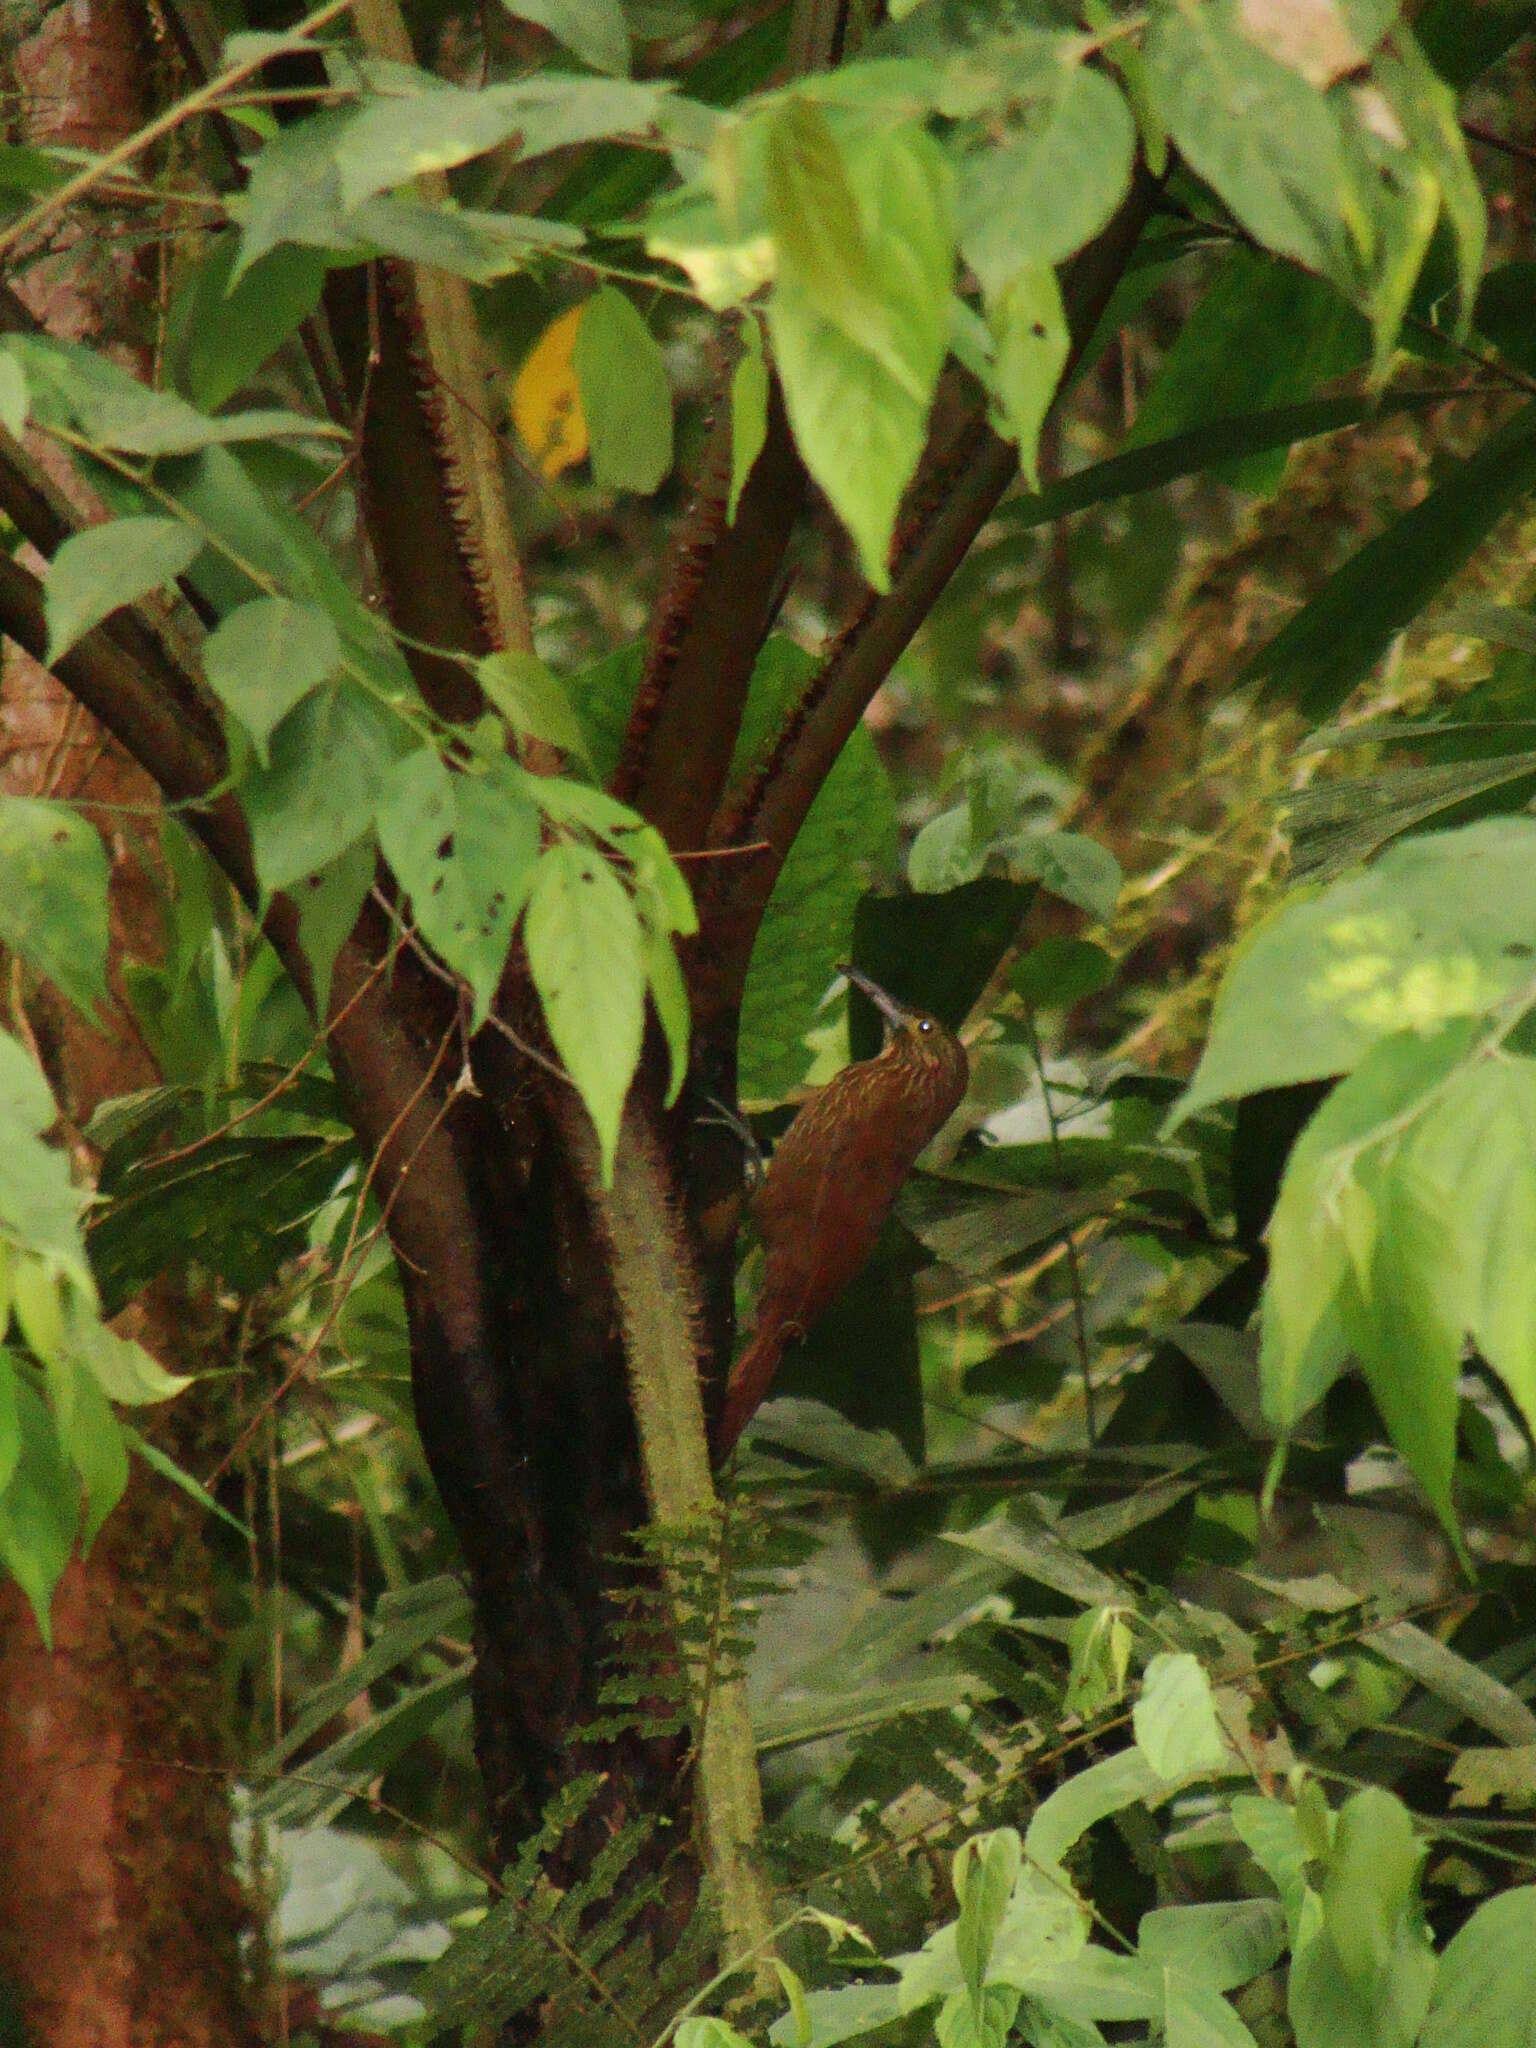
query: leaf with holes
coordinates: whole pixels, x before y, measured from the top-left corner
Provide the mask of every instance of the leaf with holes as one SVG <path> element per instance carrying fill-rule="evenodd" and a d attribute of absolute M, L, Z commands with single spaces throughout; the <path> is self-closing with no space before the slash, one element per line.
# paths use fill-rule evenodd
<path fill-rule="evenodd" d="M 434 748 L 407 755 L 387 775 L 377 817 L 381 849 L 410 898 L 416 926 L 440 958 L 469 984 L 474 1000 L 473 1022 L 478 1027 L 489 1011 L 537 861 L 540 833 L 538 813 L 519 786 L 494 765 L 486 775 L 451 774 Z"/>

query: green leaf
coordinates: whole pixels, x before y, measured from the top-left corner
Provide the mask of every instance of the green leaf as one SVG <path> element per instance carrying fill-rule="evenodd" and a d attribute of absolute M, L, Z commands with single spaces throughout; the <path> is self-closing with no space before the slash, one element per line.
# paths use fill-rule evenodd
<path fill-rule="evenodd" d="M 222 1521 L 248 1544 L 256 1540 L 249 1526 L 224 1508 L 204 1486 L 152 1442 L 132 1427 L 120 1425 L 124 1443 L 152 1470 L 183 1492 L 207 1513 Z"/>
<path fill-rule="evenodd" d="M 789 2016 L 794 2026 L 795 2048 L 807 2048 L 812 2038 L 813 2028 L 803 1983 L 798 1974 L 777 1956 L 771 1958 L 789 2007 Z"/>
<path fill-rule="evenodd" d="M 1348 245 L 1339 212 L 1346 183 L 1340 129 L 1331 105 L 1300 74 L 1248 41 L 1226 9 L 1164 9 L 1149 29 L 1143 46 L 1147 71 L 1172 140 L 1196 174 L 1211 186 L 1241 224 L 1262 244 L 1348 286 L 1351 280 Z"/>
<path fill-rule="evenodd" d="M 1003 1828 L 965 1841 L 953 1858 L 952 1881 L 960 1909 L 956 1932 L 956 1949 L 973 2009 L 979 2008 L 993 1946 L 1022 1868 L 1022 1843 L 1015 1829 Z"/>
<path fill-rule="evenodd" d="M 1343 1367 L 1347 1348 L 1341 1310 L 1347 1287 L 1375 1289 L 1373 1253 L 1376 1177 L 1362 1186 L 1359 1169 L 1416 1105 L 1462 1062 L 1480 1034 L 1472 1021 L 1456 1021 L 1431 1035 L 1400 1033 L 1374 1048 L 1320 1106 L 1294 1145 L 1268 1229 L 1270 1264 L 1264 1299 L 1261 1386 L 1265 1416 L 1281 1434 L 1292 1431 Z M 1449 1414 L 1437 1403 L 1442 1432 L 1454 1428 L 1454 1366 Z M 1449 1436 L 1434 1465 L 1445 1465 Z M 1434 1378 L 1445 1379 L 1443 1355 Z"/>
<path fill-rule="evenodd" d="M 14 436 L 20 436 L 25 427 L 28 415 L 29 403 L 25 373 L 19 360 L 8 351 L 0 351 L 0 428 Z"/>
<path fill-rule="evenodd" d="M 338 184 L 331 211 L 347 215 L 372 196 L 426 172 L 447 170 L 517 138 L 520 161 L 601 137 L 646 131 L 657 117 L 665 92 L 659 85 L 543 73 L 524 81 L 472 91 L 449 86 L 425 73 L 418 73 L 419 87 L 379 98 L 313 140 L 305 152 L 290 144 L 284 161 L 271 163 L 286 137 L 262 151 L 253 168 L 248 201 L 244 260 L 288 235 L 294 207 L 322 164 L 334 163 Z"/>
<path fill-rule="evenodd" d="M 1298 1828 L 1295 1808 L 1277 1799 L 1240 1794 L 1232 1800 L 1230 1809 L 1235 1832 L 1261 1869 L 1275 1886 L 1286 1915 L 1290 1937 L 1294 1943 L 1307 1890 L 1308 1866 L 1313 1854 Z"/>
<path fill-rule="evenodd" d="M 1170 1128 L 1212 1102 L 1350 1071 L 1379 1040 L 1405 1030 L 1427 1033 L 1449 1017 L 1485 1015 L 1529 980 L 1536 960 L 1536 819 L 1491 818 L 1451 831 L 1422 835 L 1391 845 L 1369 869 L 1314 892 L 1298 892 L 1256 927 L 1239 949 L 1217 996 L 1209 1040 L 1192 1082 L 1176 1107 Z"/>
<path fill-rule="evenodd" d="M 938 2048 L 1006 2048 L 1022 1996 L 1017 1990 L 1007 1985 L 991 1985 L 973 1998 L 968 1989 L 950 1995 L 935 2018 L 935 2038 Z"/>
<path fill-rule="evenodd" d="M 177 1395 L 192 1383 L 192 1377 L 167 1372 L 136 1340 L 124 1338 L 94 1317 L 77 1310 L 70 1321 L 69 1350 L 105 1396 L 118 1405 L 136 1406 L 160 1403 Z"/>
<path fill-rule="evenodd" d="M 1071 1625 L 1068 1637 L 1070 1664 L 1064 1703 L 1069 1711 L 1088 1717 L 1123 1698 L 1133 1641 L 1125 1609 L 1117 1604 L 1087 1608 Z"/>
<path fill-rule="evenodd" d="M 327 612 L 280 597 L 263 597 L 241 605 L 224 617 L 203 643 L 203 666 L 209 687 L 250 733 L 260 764 L 269 765 L 268 740 L 279 723 L 307 694 L 335 674 L 344 658 L 339 634 Z"/>
<path fill-rule="evenodd" d="M 1418 2048 L 1531 2048 L 1530 1958 L 1536 1945 L 1536 1885 L 1512 1888 L 1482 1902 L 1447 1945 L 1441 1957 L 1428 2016 L 1418 2037 Z"/>
<path fill-rule="evenodd" d="M 343 1735 L 307 1762 L 303 1775 L 280 1776 L 262 1787 L 252 1802 L 253 1817 L 273 1825 L 298 1828 L 332 1819 L 390 1768 L 398 1758 L 466 1700 L 471 1686 L 468 1665 L 462 1665 L 405 1690 L 384 1708 L 375 1710 L 366 1722 Z"/>
<path fill-rule="evenodd" d="M 804 1079 L 811 1058 L 805 1040 L 840 961 L 849 957 L 858 903 L 871 882 L 895 858 L 894 804 L 887 776 L 869 732 L 861 724 L 842 751 L 793 844 L 768 903 L 751 958 L 742 1005 L 739 1045 L 740 1087 L 745 1100 L 778 1100 Z M 815 661 L 783 635 L 767 642 L 756 666 L 733 768 L 735 775 L 763 751 L 815 669 Z"/>
<path fill-rule="evenodd" d="M 836 2044 L 889 2024 L 901 2015 L 897 1986 L 887 1983 L 865 1983 L 809 1992 L 805 2001 L 812 2027 L 808 2048 L 834 2048 Z M 794 2015 L 786 2015 L 773 2024 L 768 2037 L 774 2048 L 802 2048 Z"/>
<path fill-rule="evenodd" d="M 768 307 L 769 326 L 792 429 L 807 465 L 859 547 L 864 572 L 877 589 L 888 588 L 886 563 L 899 499 L 922 451 L 929 402 L 947 349 L 953 255 L 948 164 L 938 146 L 920 131 L 900 128 L 862 137 L 841 158 L 867 257 L 867 285 L 879 306 L 878 349 L 871 348 L 866 298 L 839 301 L 835 320 L 803 280 L 804 264 L 781 271 Z M 819 269 L 812 267 L 819 291 L 826 288 Z"/>
<path fill-rule="evenodd" d="M 1373 1786 L 1355 1795 L 1338 1814 L 1322 1890 L 1323 1926 L 1295 1950 L 1290 1977 L 1289 2010 L 1300 2048 L 1409 2048 L 1424 2021 L 1436 1972 L 1436 1959 L 1422 1928 L 1417 1909 L 1418 1846 L 1407 1811 L 1392 1794 Z"/>
<path fill-rule="evenodd" d="M 50 665 L 109 614 L 176 579 L 188 569 L 202 548 L 202 538 L 177 519 L 146 516 L 110 520 L 84 529 L 65 540 L 49 564 L 44 587 L 44 607 L 48 630 L 46 660 Z"/>
<path fill-rule="evenodd" d="M 893 265 L 882 276 L 878 251 L 867 234 L 861 203 L 826 115 L 807 99 L 791 98 L 769 119 L 765 171 L 768 220 L 778 248 L 777 279 L 858 350 L 872 358 L 914 402 L 926 406 L 936 377 L 932 308 L 917 299 Z M 911 188 L 893 195 L 896 208 L 912 208 L 913 272 L 939 226 L 945 261 L 941 289 L 947 289 L 953 260 L 948 235 L 932 217 L 935 196 L 947 192 L 947 169 L 942 158 L 913 130 L 890 155 L 890 174 Z"/>
<path fill-rule="evenodd" d="M 1530 1252 L 1536 1229 L 1536 1061 L 1497 1054 L 1460 1068 L 1413 1127 L 1393 1160 L 1392 1180 L 1404 1208 L 1411 1210 L 1429 1261 L 1422 1278 L 1457 1272 L 1453 1291 L 1441 1276 L 1437 1289 L 1455 1333 L 1457 1352 L 1465 1334 L 1504 1381 L 1522 1414 L 1536 1427 L 1536 1272 Z"/>
<path fill-rule="evenodd" d="M 88 1017 L 107 996 L 106 969 L 108 938 L 108 864 L 99 833 L 67 804 L 0 793 L 0 941 L 53 983 Z"/>
<path fill-rule="evenodd" d="M 961 252 L 991 296 L 1002 291 L 1023 270 L 1051 267 L 1080 249 L 1106 224 L 1128 189 L 1135 150 L 1135 125 L 1122 93 L 1104 73 L 1077 63 L 1060 68 L 1060 82 L 1047 102 L 1034 108 L 1000 141 L 976 150 L 962 165 L 958 201 Z"/>
<path fill-rule="evenodd" d="M 741 493 L 766 439 L 769 378 L 763 352 L 761 323 L 750 314 L 742 324 L 742 351 L 733 370 L 730 399 L 732 447 L 732 470 L 727 506 L 727 523 L 734 525 Z"/>
<path fill-rule="evenodd" d="M 278 587 L 289 599 L 314 605 L 329 614 L 341 637 L 349 667 L 362 676 L 381 701 L 407 703 L 416 699 L 411 671 L 383 621 L 358 598 L 323 542 L 275 493 L 258 488 L 241 459 L 225 449 L 213 448 L 183 463 L 161 466 L 156 475 L 179 504 L 236 559 Z M 267 593 L 221 554 L 208 553 L 198 567 L 195 580 L 221 613 Z M 398 751 L 407 743 L 402 734 L 395 743 Z"/>
<path fill-rule="evenodd" d="M 533 653 L 507 649 L 482 658 L 475 665 L 475 674 L 485 695 L 507 721 L 519 738 L 543 741 L 580 760 L 587 761 L 586 740 L 579 720 L 560 679 Z"/>
<path fill-rule="evenodd" d="M 989 303 L 989 320 L 995 344 L 994 384 L 1010 437 L 1018 442 L 1022 474 L 1032 490 L 1040 489 L 1037 461 L 1038 439 L 1070 353 L 1070 335 L 1060 290 L 1054 271 L 1047 267 L 1032 267 L 1017 271 Z"/>
<path fill-rule="evenodd" d="M 1536 1755 L 1536 1715 L 1520 1696 L 1485 1669 L 1411 1621 L 1395 1621 L 1371 1632 L 1371 1651 L 1387 1659 L 1438 1698 L 1450 1704 L 1469 1719 L 1485 1727 L 1511 1748 L 1531 1745 Z"/>
<path fill-rule="evenodd" d="M 41 335 L 7 336 L 2 348 L 17 354 L 26 372 L 32 422 L 46 428 L 71 431 L 96 446 L 132 454 L 183 455 L 222 443 L 278 437 L 345 439 L 344 431 L 329 422 L 286 410 L 262 409 L 211 419 L 171 392 L 152 389 L 99 352 Z"/>
<path fill-rule="evenodd" d="M 649 989 L 668 1049 L 670 1066 L 669 1086 L 665 1100 L 668 1109 L 676 1102 L 687 1073 L 690 1038 L 690 1009 L 686 985 L 670 935 L 647 925 L 644 932 L 644 956 Z"/>
<path fill-rule="evenodd" d="M 299 943 L 313 975 L 315 1011 L 323 1017 L 328 1011 L 333 966 L 342 945 L 350 935 L 375 877 L 377 848 L 371 836 L 356 842 L 323 868 L 306 876 L 291 887 L 300 904 Z"/>
<path fill-rule="evenodd" d="M 1042 940 L 1020 959 L 1010 973 L 1010 986 L 1035 1009 L 1066 1009 L 1107 987 L 1115 976 L 1115 961 L 1103 948 L 1081 939 L 1055 937 Z"/>
<path fill-rule="evenodd" d="M 581 231 L 564 222 L 460 207 L 447 200 L 438 205 L 407 194 L 382 195 L 364 202 L 350 218 L 358 259 L 384 255 L 444 270 L 473 282 L 489 282 L 528 268 L 539 255 L 579 248 L 586 239 Z"/>
<path fill-rule="evenodd" d="M 620 0 L 502 0 L 509 14 L 544 28 L 576 56 L 598 71 L 625 77 L 630 69 L 630 39 Z"/>
<path fill-rule="evenodd" d="M 624 1104 L 641 1050 L 646 982 L 641 929 L 631 898 L 607 862 L 591 849 L 559 842 L 544 852 L 535 871 L 524 924 L 528 962 L 556 1051 L 585 1103 L 598 1135 L 604 1178 L 610 1180 Z"/>
<path fill-rule="evenodd" d="M 318 307 L 327 267 L 323 254 L 290 245 L 272 251 L 231 286 L 239 248 L 238 236 L 228 233 L 218 236 L 179 289 L 171 309 L 167 347 L 168 370 L 177 385 L 205 414 L 214 412 L 250 383 L 259 371 Z"/>
<path fill-rule="evenodd" d="M 1152 1963 L 1219 1994 L 1235 1990 L 1273 1967 L 1285 1947 L 1285 1920 L 1277 1901 L 1244 1899 L 1157 1909 L 1143 1915 L 1137 1933 L 1138 1953 Z"/>
<path fill-rule="evenodd" d="M 474 997 L 473 1026 L 484 1021 L 501 978 L 516 921 L 525 903 L 539 853 L 539 815 L 520 787 L 506 773 L 451 774 L 434 748 L 424 748 L 398 761 L 385 777 L 377 815 L 381 849 L 410 898 L 415 925 L 439 957 L 468 983 Z"/>
<path fill-rule="evenodd" d="M 1349 559 L 1257 655 L 1246 674 L 1266 680 L 1272 693 L 1290 699 L 1314 721 L 1327 717 L 1340 706 L 1394 636 L 1464 564 L 1494 525 L 1536 486 L 1536 406 L 1527 406 L 1493 434 L 1420 503 Z"/>
<path fill-rule="evenodd" d="M 52 1414 L 31 1384 L 18 1376 L 15 1383 L 20 1434 L 20 1458 L 8 1485 L 0 1495 L 0 1562 L 21 1587 L 32 1608 L 45 1646 L 52 1647 L 49 1613 L 52 1594 L 72 1552 L 79 1516 L 79 1488 L 61 1452 Z"/>
<path fill-rule="evenodd" d="M 41 1142 L 38 1133 L 54 1123 L 58 1114 L 51 1092 L 34 1059 L 8 1034 L 0 1031 L 0 1232 L 13 1246 L 44 1257 L 87 1287 L 90 1281 L 78 1222 L 85 1198 L 71 1183 L 67 1151 Z M 6 1267 L 5 1290 L 8 1304 L 12 1299 L 19 1262 L 14 1256 Z"/>
<path fill-rule="evenodd" d="M 1407 149 L 1435 188 L 1436 208 L 1448 222 L 1455 248 L 1461 316 L 1457 331 L 1464 335 L 1472 312 L 1485 250 L 1487 226 L 1484 200 L 1460 126 L 1455 94 L 1432 70 L 1410 30 L 1402 26 L 1376 54 L 1372 66 L 1372 85 L 1385 95 L 1403 127 Z"/>
<path fill-rule="evenodd" d="M 19 1463 L 22 1449 L 16 1360 L 11 1351 L 0 1345 L 0 1496 L 4 1492 Z M 0 1246 L 0 1257 L 5 1249 Z"/>
<path fill-rule="evenodd" d="M 1043 1800 L 1031 1820 L 1024 1839 L 1024 1853 L 1034 1864 L 1057 1866 L 1068 1851 L 1095 1823 L 1139 1801 L 1155 1801 L 1169 1794 L 1169 1783 L 1149 1764 L 1139 1747 L 1127 1749 L 1078 1771 Z"/>
<path fill-rule="evenodd" d="M 1165 1781 L 1231 1769 L 1235 1760 L 1220 1732 L 1209 1679 L 1198 1659 L 1187 1653 L 1158 1653 L 1148 1662 L 1132 1717 L 1137 1746 L 1151 1768 Z"/>
<path fill-rule="evenodd" d="M 67 1406 L 55 1398 L 55 1416 L 61 1447 L 79 1474 L 85 1495 L 84 1516 L 79 1537 L 82 1553 L 87 1552 L 107 1516 L 120 1500 L 128 1479 L 128 1457 L 121 1427 L 101 1389 L 89 1378 L 76 1373 Z"/>
<path fill-rule="evenodd" d="M 732 2026 L 720 2019 L 692 2017 L 684 2020 L 679 2024 L 673 2037 L 677 2048 L 752 2048 L 752 2044 Z M 578 0 L 578 4 L 585 4 L 585 0 Z"/>
<path fill-rule="evenodd" d="M 579 326 L 573 356 L 588 430 L 594 479 L 602 487 L 651 494 L 671 470 L 673 458 L 672 393 L 662 353 L 643 318 L 623 293 L 608 285 L 586 303 Z"/>
<path fill-rule="evenodd" d="M 1255 2037 L 1228 2003 L 1210 1988 L 1169 1973 L 1166 1977 L 1162 2040 L 1166 2048 L 1257 2048 Z"/>
<path fill-rule="evenodd" d="M 1020 834 L 1001 842 L 998 851 L 1008 876 L 1015 881 L 1038 880 L 1046 891 L 1104 921 L 1113 916 L 1124 880 L 1119 866 L 1110 850 L 1081 834 L 1063 831 Z"/>
<path fill-rule="evenodd" d="M 1149 447 L 1214 422 L 1238 421 L 1307 397 L 1326 379 L 1341 375 L 1367 358 L 1370 342 L 1365 322 L 1332 285 L 1289 264 L 1245 248 L 1230 249 L 1164 357 L 1139 406 L 1126 447 Z M 1277 486 L 1288 462 L 1289 447 L 1283 445 L 1212 468 L 1235 487 L 1269 495 Z"/>
<path fill-rule="evenodd" d="M 241 781 L 237 793 L 250 824 L 255 868 L 264 893 L 285 889 L 329 865 L 370 832 L 388 768 L 410 741 L 404 725 L 384 712 L 360 688 L 345 680 L 306 696 L 272 733 L 269 765 L 252 771 Z"/>
<path fill-rule="evenodd" d="M 997 523 L 1021 535 L 1081 509 L 1131 496 L 1222 465 L 1246 465 L 1249 460 L 1349 426 L 1367 417 L 1384 419 L 1397 412 L 1414 413 L 1444 401 L 1439 395 L 1419 390 L 1377 402 L 1360 398 L 1324 399 L 1215 420 L 1195 430 L 1170 436 L 1084 467 L 1037 494 L 1020 494 L 999 508 Z"/>

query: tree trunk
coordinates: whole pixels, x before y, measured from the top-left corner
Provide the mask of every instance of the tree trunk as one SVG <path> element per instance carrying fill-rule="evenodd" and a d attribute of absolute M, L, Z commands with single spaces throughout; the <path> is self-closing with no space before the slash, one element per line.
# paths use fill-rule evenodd
<path fill-rule="evenodd" d="M 0 1868 L 6 1872 L 0 1921 L 0 1977 L 9 1981 L 31 2040 L 53 2048 L 253 2048 L 260 2037 L 239 1942 L 252 1920 L 233 1868 L 218 1646 L 208 1624 L 212 1590 L 199 1509 L 140 1467 L 88 1560 L 70 1565 L 55 1595 L 51 1654 L 15 1585 L 0 1585 Z M 99 815 L 111 864 L 112 961 L 153 955 L 159 931 L 148 822 L 127 824 L 122 806 L 153 812 L 156 788 L 51 676 L 10 646 L 0 679 L 0 784 L 12 791 L 113 806 Z M 11 7 L 0 35 L 31 140 L 102 149 L 129 130 L 143 105 L 148 24 L 128 0 L 102 0 L 87 13 L 63 4 L 30 21 Z M 10 974 L 10 1023 L 31 1034 L 73 1134 L 102 1099 L 152 1084 L 157 1075 L 118 990 L 106 1025 L 94 1029 L 47 989 L 26 996 Z M 113 244 L 76 228 L 63 232 L 17 284 L 34 312 L 55 334 L 125 343 L 145 316 L 143 281 Z M 134 1330 L 173 1370 L 197 1370 L 186 1304 L 141 1316 Z M 204 1426 L 190 1407 L 147 1425 L 183 1456 Z"/>

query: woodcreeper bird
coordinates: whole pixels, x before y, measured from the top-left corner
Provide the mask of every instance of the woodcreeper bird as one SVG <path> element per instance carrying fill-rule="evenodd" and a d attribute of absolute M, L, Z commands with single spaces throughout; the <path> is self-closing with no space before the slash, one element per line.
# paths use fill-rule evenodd
<path fill-rule="evenodd" d="M 848 1065 L 803 1105 L 777 1145 L 750 1206 L 766 1252 L 753 1336 L 730 1373 L 714 1442 L 717 1458 L 726 1457 L 768 1391 L 787 1346 L 803 1337 L 869 1257 L 902 1184 L 918 1156 L 961 1102 L 969 1079 L 966 1051 L 955 1033 L 933 1016 L 906 1008 L 857 969 L 840 970 L 877 1006 L 886 1022 L 885 1046 L 876 1058 Z"/>

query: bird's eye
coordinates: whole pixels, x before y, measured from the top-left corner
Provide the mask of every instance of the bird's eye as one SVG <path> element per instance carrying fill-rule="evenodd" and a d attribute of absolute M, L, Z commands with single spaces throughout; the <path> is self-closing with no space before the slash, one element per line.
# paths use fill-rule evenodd
<path fill-rule="evenodd" d="M 919 1020 L 917 1027 L 920 1033 L 924 1034 L 931 1033 L 934 1027 L 932 1019 L 924 1017 Z"/>

